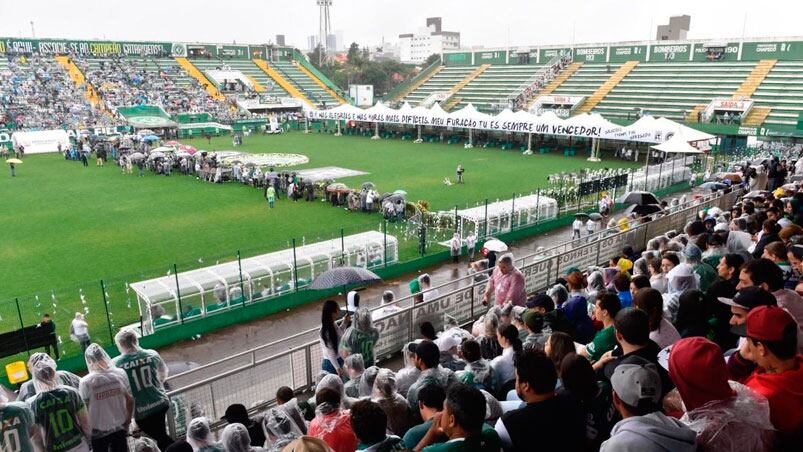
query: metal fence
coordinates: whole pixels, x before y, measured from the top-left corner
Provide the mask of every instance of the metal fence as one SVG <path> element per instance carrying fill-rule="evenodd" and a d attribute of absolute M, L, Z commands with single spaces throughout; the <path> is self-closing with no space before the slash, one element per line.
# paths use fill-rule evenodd
<path fill-rule="evenodd" d="M 191 407 L 196 415 L 201 413 L 217 420 L 231 403 L 242 403 L 257 411 L 273 402 L 275 391 L 281 386 L 288 386 L 297 391 L 305 391 L 313 388 L 321 368 L 321 353 L 315 328 L 287 338 L 261 346 L 168 378 L 171 389 L 169 397 L 182 402 L 173 406 Z M 543 291 L 561 274 L 571 267 L 582 268 L 602 263 L 619 254 L 624 246 L 630 245 L 638 249 L 645 248 L 648 240 L 672 230 L 680 230 L 688 222 L 698 217 L 700 211 L 715 206 L 727 210 L 735 203 L 740 191 L 719 195 L 713 194 L 675 208 L 667 215 L 634 227 L 624 232 L 603 231 L 587 237 L 570 241 L 515 259 L 516 265 L 524 275 L 528 293 Z M 488 309 L 482 303 L 486 283 L 474 274 L 455 279 L 438 286 L 439 296 L 427 302 L 414 304 L 412 296 L 400 299 L 397 304 L 404 308 L 398 312 L 376 319 L 373 324 L 380 331 L 380 338 L 374 348 L 378 359 L 386 358 L 402 349 L 405 344 L 415 339 L 421 323 L 429 321 L 439 330 L 443 325 L 446 314 L 463 324 L 473 321 Z M 175 420 L 185 418 L 184 414 L 173 411 L 169 417 L 171 434 L 180 435 L 184 429 Z M 288 340 L 301 345 L 288 347 Z M 213 375 L 206 378 L 201 375 Z"/>

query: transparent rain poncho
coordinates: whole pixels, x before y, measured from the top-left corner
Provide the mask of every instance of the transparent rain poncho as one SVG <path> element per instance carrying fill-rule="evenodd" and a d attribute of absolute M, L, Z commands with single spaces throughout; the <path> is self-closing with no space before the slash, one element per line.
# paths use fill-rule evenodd
<path fill-rule="evenodd" d="M 736 392 L 736 396 L 725 400 L 714 400 L 684 414 L 680 420 L 697 433 L 697 444 L 701 447 L 697 450 L 712 451 L 725 451 L 769 450 L 772 443 L 773 426 L 770 421 L 770 408 L 767 400 L 740 383 L 729 381 L 731 388 Z"/>
<path fill-rule="evenodd" d="M 152 439 L 144 436 L 139 438 L 133 443 L 132 452 L 160 452 L 157 443 Z"/>
<path fill-rule="evenodd" d="M 242 423 L 234 423 L 226 426 L 221 435 L 221 442 L 226 452 L 264 452 L 263 447 L 251 447 L 251 439 L 247 429 Z"/>
<path fill-rule="evenodd" d="M 193 451 L 218 451 L 223 452 L 223 449 L 221 445 L 215 442 L 209 425 L 209 420 L 204 417 L 199 417 L 191 420 L 187 428 L 186 435 L 186 439 L 188 443 L 193 449 Z"/>
<path fill-rule="evenodd" d="M 121 353 L 132 353 L 140 350 L 137 336 L 133 329 L 127 328 L 122 328 L 115 336 L 115 342 L 117 346 Z"/>
<path fill-rule="evenodd" d="M 85 352 L 85 358 L 87 369 L 91 372 L 105 369 L 112 368 L 111 359 L 107 352 L 99 345 L 95 343 L 91 343 L 87 348 Z"/>
<path fill-rule="evenodd" d="M 303 434 L 296 423 L 287 413 L 279 407 L 270 409 L 264 416 L 262 424 L 266 439 L 265 449 L 270 452 L 276 452 L 280 451 L 288 444 L 294 440 L 302 436 Z"/>
<path fill-rule="evenodd" d="M 371 397 L 373 392 L 374 384 L 375 380 L 380 369 L 376 366 L 371 366 L 365 370 L 361 378 L 358 392 L 360 398 Z"/>
<path fill-rule="evenodd" d="M 396 373 L 396 382 L 397 390 L 401 395 L 406 395 L 411 385 L 416 381 L 420 374 L 420 370 L 415 367 L 411 362 L 412 358 L 414 355 L 409 349 L 410 343 L 407 343 L 403 349 L 404 367 Z"/>
<path fill-rule="evenodd" d="M 56 364 L 54 360 L 48 356 L 39 360 L 33 365 L 32 372 L 34 387 L 37 393 L 45 392 L 59 386 L 59 383 L 56 372 Z"/>

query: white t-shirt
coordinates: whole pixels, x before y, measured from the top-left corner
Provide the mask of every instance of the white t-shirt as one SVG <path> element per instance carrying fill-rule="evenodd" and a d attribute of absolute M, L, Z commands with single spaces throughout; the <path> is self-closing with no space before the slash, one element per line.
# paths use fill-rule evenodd
<path fill-rule="evenodd" d="M 662 349 L 676 342 L 681 339 L 679 332 L 677 330 L 667 319 L 663 318 L 658 329 L 650 332 L 649 337 L 652 340 Z"/>
<path fill-rule="evenodd" d="M 495 371 L 498 384 L 501 386 L 511 380 L 515 379 L 515 369 L 513 360 L 514 352 L 513 347 L 508 347 L 503 350 L 501 355 L 494 358 L 490 363 L 491 368 Z"/>
<path fill-rule="evenodd" d="M 573 230 L 579 230 L 582 228 L 583 224 L 583 223 L 581 220 L 577 219 L 575 220 L 574 220 L 572 224 Z"/>
<path fill-rule="evenodd" d="M 92 426 L 92 438 L 99 438 L 126 428 L 124 424 L 128 417 L 126 406 L 126 394 L 131 395 L 131 391 L 126 373 L 122 369 L 110 368 L 104 371 L 92 372 L 82 378 L 79 385 L 79 393 L 87 406 L 90 426 Z"/>
<path fill-rule="evenodd" d="M 439 293 L 438 289 L 431 289 L 423 293 L 423 301 L 425 302 L 435 298 L 439 295 Z"/>

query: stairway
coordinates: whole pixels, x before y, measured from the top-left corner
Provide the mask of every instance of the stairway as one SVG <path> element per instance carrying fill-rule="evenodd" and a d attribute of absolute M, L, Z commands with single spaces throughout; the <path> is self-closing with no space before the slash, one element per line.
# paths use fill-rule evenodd
<path fill-rule="evenodd" d="M 216 100 L 226 102 L 226 97 L 220 91 L 215 84 L 208 79 L 200 70 L 185 57 L 176 57 L 175 60 L 187 73 L 198 81 L 202 87 L 204 87 L 209 95 Z"/>
<path fill-rule="evenodd" d="M 387 101 L 394 102 L 402 100 L 421 86 L 442 70 L 446 66 L 440 65 L 433 70 L 428 73 L 424 74 L 419 77 L 414 81 L 405 89 L 401 91 Z"/>
<path fill-rule="evenodd" d="M 315 104 L 292 84 L 274 69 L 268 65 L 267 61 L 260 59 L 253 59 L 252 61 L 264 72 L 288 93 L 293 97 L 301 100 L 309 105 L 310 107 L 315 108 Z"/>
<path fill-rule="evenodd" d="M 749 98 L 758 88 L 777 62 L 777 60 L 760 60 L 738 89 L 734 92 L 733 97 L 734 99 L 745 98 Z"/>
<path fill-rule="evenodd" d="M 253 77 L 250 75 L 243 73 L 253 85 L 254 89 L 257 93 L 265 92 L 265 88 Z"/>
<path fill-rule="evenodd" d="M 448 111 L 455 107 L 457 105 L 462 101 L 462 98 L 457 96 L 453 96 L 447 100 L 442 106 L 442 110 Z"/>
<path fill-rule="evenodd" d="M 698 121 L 698 114 L 704 110 L 708 106 L 705 104 L 697 104 L 692 110 L 688 112 L 685 118 L 686 122 L 696 123 L 700 121 Z"/>
<path fill-rule="evenodd" d="M 548 95 L 555 91 L 560 86 L 583 65 L 583 62 L 574 62 L 569 65 L 555 78 L 549 83 L 532 99 L 528 103 L 526 108 L 528 111 L 539 96 Z"/>
<path fill-rule="evenodd" d="M 331 96 L 337 100 L 341 104 L 345 104 L 349 102 L 334 91 L 305 67 L 301 64 L 296 61 L 294 61 L 295 66 L 308 77 L 327 92 Z"/>
<path fill-rule="evenodd" d="M 89 101 L 92 106 L 101 110 L 106 111 L 105 107 L 97 93 L 97 91 L 86 79 L 83 73 L 68 56 L 56 56 L 55 59 L 68 73 L 75 85 L 79 87 L 83 84 L 85 88 L 84 91 L 84 97 Z"/>
<path fill-rule="evenodd" d="M 613 75 L 590 96 L 586 100 L 577 110 L 578 114 L 589 112 L 611 92 L 620 81 L 626 77 L 639 63 L 639 61 L 628 61 L 621 66 Z"/>
<path fill-rule="evenodd" d="M 470 83 L 489 68 L 491 64 L 483 64 L 478 67 L 467 75 L 459 82 L 448 91 L 447 101 L 441 107 L 446 111 L 458 104 L 460 102 L 452 102 L 452 98 L 464 87 Z"/>
<path fill-rule="evenodd" d="M 753 106 L 750 111 L 746 117 L 742 122 L 742 125 L 745 126 L 758 127 L 762 125 L 771 111 L 771 107 L 765 107 Z"/>

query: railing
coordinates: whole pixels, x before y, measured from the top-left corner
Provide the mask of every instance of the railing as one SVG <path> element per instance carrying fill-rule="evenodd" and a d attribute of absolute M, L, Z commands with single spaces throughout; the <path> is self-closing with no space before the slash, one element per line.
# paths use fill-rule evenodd
<path fill-rule="evenodd" d="M 517 98 L 529 88 L 533 86 L 537 81 L 542 80 L 547 83 L 553 79 L 560 71 L 552 75 L 552 78 L 549 78 L 552 66 L 562 60 L 566 55 L 562 53 L 559 53 L 552 58 L 537 72 L 521 84 L 510 94 L 504 99 L 498 102 L 492 104 L 492 107 L 498 108 L 500 110 L 507 108 L 514 104 Z"/>
<path fill-rule="evenodd" d="M 320 373 L 321 354 L 317 336 L 318 329 L 311 329 L 285 339 L 267 344 L 168 378 L 172 389 L 168 395 L 182 404 L 172 404 L 169 426 L 171 435 L 181 434 L 184 429 L 176 425 L 175 406 L 192 406 L 196 413 L 218 419 L 231 403 L 242 403 L 254 410 L 259 410 L 273 403 L 273 395 L 280 386 L 288 386 L 299 392 L 314 388 L 316 376 Z M 672 230 L 679 230 L 688 222 L 698 217 L 701 210 L 716 206 L 726 211 L 734 204 L 741 191 L 737 190 L 723 195 L 709 195 L 676 208 L 669 214 L 623 232 L 604 230 L 590 236 L 570 241 L 515 259 L 516 265 L 523 272 L 527 293 L 546 290 L 557 277 L 571 267 L 582 269 L 605 262 L 612 257 L 618 256 L 624 246 L 630 245 L 638 249 L 645 248 L 648 240 Z M 403 298 L 396 303 L 403 310 L 374 320 L 374 326 L 380 331 L 380 338 L 375 347 L 375 355 L 380 359 L 393 355 L 415 338 L 422 322 L 431 322 L 437 330 L 442 328 L 446 314 L 462 325 L 472 321 L 488 309 L 481 304 L 487 284 L 474 274 L 461 277 L 435 287 L 441 292 L 439 296 L 427 302 L 414 304 L 412 295 Z M 281 351 L 276 349 L 283 344 L 300 338 L 307 341 Z M 213 376 L 198 380 L 200 373 L 209 374 L 217 369 L 221 372 Z"/>

